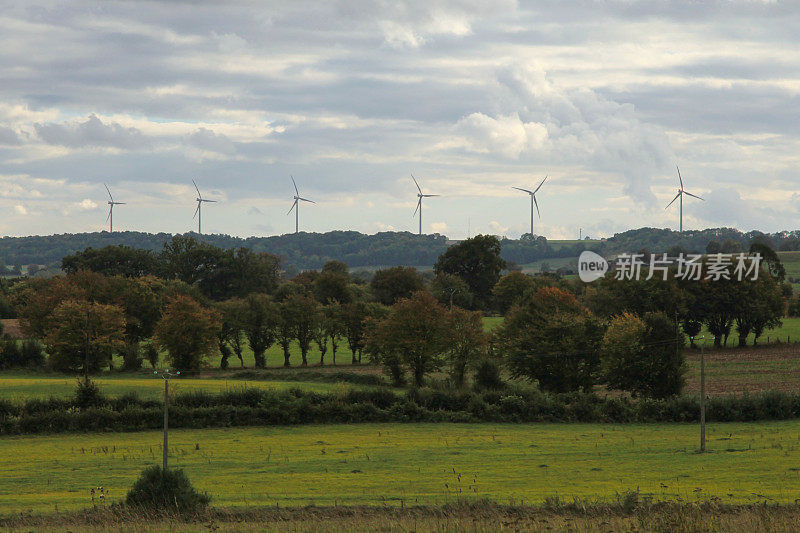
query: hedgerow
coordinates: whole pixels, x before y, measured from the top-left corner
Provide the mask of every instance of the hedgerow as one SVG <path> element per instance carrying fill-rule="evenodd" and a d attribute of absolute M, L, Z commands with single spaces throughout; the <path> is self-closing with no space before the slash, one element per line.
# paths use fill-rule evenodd
<path fill-rule="evenodd" d="M 531 388 L 520 388 L 483 392 L 412 389 L 402 396 L 388 389 L 356 390 L 326 394 L 304 391 L 300 389 L 282 390 L 244 389 L 215 394 L 207 392 L 190 392 L 178 395 L 170 401 L 170 428 L 200 428 L 370 422 L 562 422 L 617 423 L 694 422 L 699 419 L 699 398 L 686 396 L 658 399 L 605 398 L 589 393 L 548 394 Z M 96 403 L 86 404 L 77 399 L 38 399 L 20 403 L 0 401 L 0 435 L 98 431 L 133 431 L 159 429 L 163 423 L 163 405 L 160 401 L 141 399 L 133 393 L 117 398 L 100 397 Z M 800 394 L 772 393 L 711 398 L 707 402 L 707 420 L 711 422 L 735 422 L 800 418 Z"/>

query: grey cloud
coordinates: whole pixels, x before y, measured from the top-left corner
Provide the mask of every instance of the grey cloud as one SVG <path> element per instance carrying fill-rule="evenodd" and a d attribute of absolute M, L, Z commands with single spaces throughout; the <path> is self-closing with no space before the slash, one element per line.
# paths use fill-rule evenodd
<path fill-rule="evenodd" d="M 0 126 L 0 145 L 20 145 L 21 141 L 15 130 L 8 127 Z"/>
<path fill-rule="evenodd" d="M 218 134 L 211 130 L 202 127 L 192 133 L 187 138 L 187 142 L 191 145 L 202 150 L 216 152 L 223 154 L 232 154 L 237 152 L 233 142 L 224 134 Z"/>
<path fill-rule="evenodd" d="M 95 115 L 91 114 L 85 122 L 75 123 L 35 123 L 34 127 L 38 135 L 45 143 L 75 148 L 91 146 L 100 147 L 112 147 L 126 149 L 136 149 L 146 147 L 149 143 L 143 134 L 135 128 L 123 126 L 114 122 L 106 124 Z"/>

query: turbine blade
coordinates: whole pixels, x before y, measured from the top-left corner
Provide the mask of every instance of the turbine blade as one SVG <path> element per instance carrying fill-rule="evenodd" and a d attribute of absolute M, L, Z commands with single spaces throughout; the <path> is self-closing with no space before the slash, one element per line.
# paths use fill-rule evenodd
<path fill-rule="evenodd" d="M 533 194 L 533 192 L 529 190 L 517 187 L 512 187 L 512 189 L 520 190 L 521 191 L 525 192 L 529 194 Z"/>
<path fill-rule="evenodd" d="M 198 197 L 202 198 L 202 196 L 196 183 L 195 180 L 192 180 L 192 182 L 194 185 L 196 189 L 198 196 Z"/>
<path fill-rule="evenodd" d="M 108 193 L 109 197 L 112 202 L 114 202 L 113 196 L 111 194 L 109 189 L 105 183 L 104 184 L 104 185 Z"/>
<path fill-rule="evenodd" d="M 419 193 L 422 194 L 421 188 L 420 187 L 417 181 L 413 175 L 412 173 L 411 175 L 412 179 L 413 179 L 415 184 L 418 189 Z"/>
<path fill-rule="evenodd" d="M 308 199 L 302 198 L 298 198 L 298 200 L 300 200 L 312 203 L 316 203 L 317 202 Z"/>
<path fill-rule="evenodd" d="M 545 177 L 539 185 L 533 192 L 532 194 L 535 194 L 542 186 L 546 180 L 548 176 L 545 176 Z"/>
<path fill-rule="evenodd" d="M 681 190 L 682 190 L 684 186 L 682 181 L 682 177 L 681 176 L 680 171 L 677 165 L 676 166 L 677 172 L 679 177 L 680 187 L 681 185 Z"/>
<path fill-rule="evenodd" d="M 200 210 L 201 202 L 198 201 L 197 209 L 196 210 L 193 216 L 193 219 L 196 218 L 197 215 Z"/>
<path fill-rule="evenodd" d="M 683 193 L 693 197 L 701 200 L 704 201 L 704 199 L 696 195 L 689 193 L 685 191 L 683 191 Z"/>
<path fill-rule="evenodd" d="M 423 194 L 420 196 L 425 197 L 437 197 L 442 195 L 436 194 Z"/>
<path fill-rule="evenodd" d="M 126 205 L 126 203 L 122 202 L 114 202 L 115 205 Z"/>
<path fill-rule="evenodd" d="M 535 195 L 532 195 L 536 209 L 538 217 L 541 218 L 540 212 L 539 209 L 538 202 L 536 199 Z"/>
<path fill-rule="evenodd" d="M 293 176 L 290 175 L 291 178 L 295 189 L 296 190 L 296 194 L 299 196 L 299 192 L 294 179 Z"/>
<path fill-rule="evenodd" d="M 109 213 L 107 217 L 106 221 L 107 223 L 110 219 L 113 208 L 113 205 L 112 207 L 109 211 Z"/>
<path fill-rule="evenodd" d="M 295 207 L 297 205 L 298 201 L 296 198 L 290 209 L 287 213 L 287 215 L 291 213 L 291 212 Z"/>
<path fill-rule="evenodd" d="M 201 202 L 213 203 L 217 203 L 219 201 L 214 200 L 204 199 L 200 199 Z"/>
<path fill-rule="evenodd" d="M 421 205 L 421 200 L 422 202 L 421 196 L 418 200 L 418 202 L 414 212 L 412 216 L 412 217 L 416 215 L 417 211 L 420 209 Z"/>
<path fill-rule="evenodd" d="M 674 198 L 672 200 L 665 208 L 666 209 L 672 205 L 678 198 L 681 194 L 681 192 L 678 192 Z"/>

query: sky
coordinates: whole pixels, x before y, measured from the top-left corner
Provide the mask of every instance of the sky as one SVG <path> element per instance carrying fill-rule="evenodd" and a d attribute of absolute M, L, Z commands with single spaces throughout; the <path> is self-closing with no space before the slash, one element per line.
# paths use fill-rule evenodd
<path fill-rule="evenodd" d="M 292 175 L 303 197 L 316 201 L 300 205 L 300 230 L 318 232 L 345 229 L 367 233 L 417 230 L 415 175 L 425 193 L 442 195 L 424 200 L 423 231 L 460 239 L 478 232 L 516 237 L 530 230 L 530 197 L 512 187 L 533 188 L 548 176 L 537 196 L 541 212 L 533 231 L 550 239 L 604 237 L 642 225 L 678 229 L 678 203 L 664 209 L 678 190 L 677 165 L 687 190 L 705 200 L 685 199 L 685 229 L 726 226 L 771 231 L 800 228 L 800 3 L 773 1 L 538 1 L 493 0 L 213 2 L 209 1 L 25 2 L 0 0 L 0 235 L 75 233 L 108 229 L 105 182 L 120 205 L 114 209 L 114 229 L 178 233 L 197 229 L 194 179 L 210 203 L 203 206 L 203 232 L 264 236 L 294 232 Z"/>

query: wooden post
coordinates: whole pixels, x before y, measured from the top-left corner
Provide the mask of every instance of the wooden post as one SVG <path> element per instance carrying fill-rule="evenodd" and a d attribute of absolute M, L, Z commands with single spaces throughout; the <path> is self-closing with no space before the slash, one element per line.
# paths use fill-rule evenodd
<path fill-rule="evenodd" d="M 700 452 L 705 452 L 706 443 L 705 432 L 705 426 L 706 422 L 705 417 L 705 399 L 706 395 L 705 390 L 705 373 L 704 350 L 704 341 L 701 345 L 700 370 L 700 446 Z"/>

